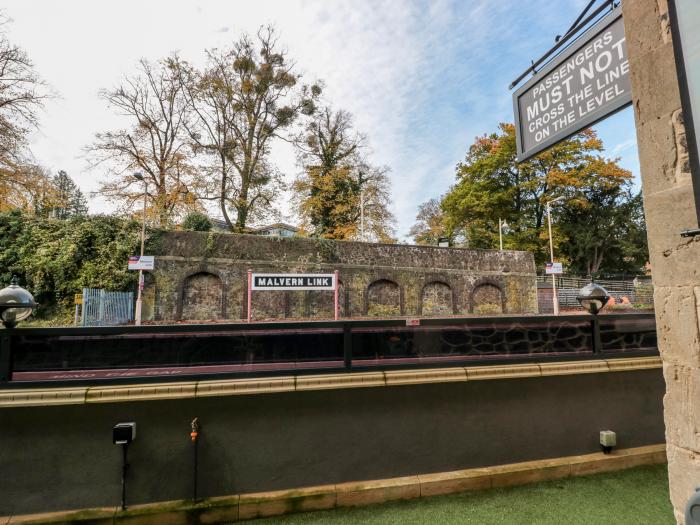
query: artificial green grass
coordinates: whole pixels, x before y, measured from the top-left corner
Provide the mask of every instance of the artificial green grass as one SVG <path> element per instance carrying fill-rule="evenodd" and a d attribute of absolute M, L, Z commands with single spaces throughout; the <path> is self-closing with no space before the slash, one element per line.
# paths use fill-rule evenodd
<path fill-rule="evenodd" d="M 667 465 L 653 465 L 615 472 L 546 482 L 516 487 L 425 498 L 360 507 L 311 512 L 244 522 L 259 525 L 321 525 L 380 524 L 384 525 L 465 524 L 529 524 L 546 525 L 648 524 L 653 525 L 676 524 L 669 499 Z"/>

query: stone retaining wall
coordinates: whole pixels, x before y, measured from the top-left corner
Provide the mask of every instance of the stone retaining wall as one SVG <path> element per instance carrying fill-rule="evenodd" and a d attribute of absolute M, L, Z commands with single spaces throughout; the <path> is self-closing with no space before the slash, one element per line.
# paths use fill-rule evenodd
<path fill-rule="evenodd" d="M 473 250 L 434 247 L 347 242 L 301 238 L 275 238 L 247 235 L 189 232 L 167 232 L 160 240 L 155 271 L 147 276 L 144 318 L 159 320 L 187 320 L 238 319 L 247 317 L 247 271 L 289 273 L 328 273 L 339 270 L 339 293 L 340 315 L 344 317 L 446 315 L 480 313 L 537 313 L 534 258 L 530 252 Z M 253 293 L 252 314 L 253 319 L 333 317 L 333 293 L 321 291 L 294 291 L 278 292 L 262 291 Z"/>
<path fill-rule="evenodd" d="M 0 516 L 111 506 L 119 503 L 122 450 L 111 442 L 112 427 L 119 422 L 137 422 L 137 437 L 129 448 L 128 501 L 132 505 L 191 498 L 193 447 L 190 437 L 192 419 L 198 417 L 200 425 L 198 494 L 203 498 L 411 476 L 595 453 L 600 451 L 599 431 L 615 430 L 620 450 L 653 445 L 664 442 L 661 398 L 664 386 L 658 360 L 644 358 L 448 369 L 439 369 L 207 381 L 119 385 L 65 388 L 42 392 L 24 389 L 6 393 L 0 411 L 4 431 L 0 433 Z"/>

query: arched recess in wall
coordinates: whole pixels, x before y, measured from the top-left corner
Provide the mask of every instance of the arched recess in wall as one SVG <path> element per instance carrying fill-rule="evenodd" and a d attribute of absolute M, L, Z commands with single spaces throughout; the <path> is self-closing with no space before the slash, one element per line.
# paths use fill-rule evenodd
<path fill-rule="evenodd" d="M 442 281 L 433 281 L 428 283 L 423 287 L 421 297 L 421 315 L 448 315 L 454 313 L 454 300 L 453 291 L 449 284 Z"/>
<path fill-rule="evenodd" d="M 370 316 L 389 316 L 402 315 L 403 311 L 401 299 L 401 291 L 399 286 L 396 282 L 386 279 L 381 279 L 371 283 L 367 289 L 366 309 L 365 310 L 366 314 Z"/>
<path fill-rule="evenodd" d="M 151 321 L 155 319 L 156 315 L 156 305 L 158 304 L 156 292 L 156 280 L 153 273 L 148 271 L 144 273 L 144 286 L 142 298 L 142 320 L 147 321 Z"/>
<path fill-rule="evenodd" d="M 506 300 L 505 295 L 499 284 L 493 281 L 481 281 L 476 284 L 470 295 L 470 312 L 477 314 L 497 314 L 506 312 Z"/>
<path fill-rule="evenodd" d="M 203 271 L 191 275 L 186 278 L 183 284 L 181 310 L 181 319 L 188 320 L 214 320 L 224 318 L 223 306 L 224 302 L 223 293 L 223 284 L 220 277 L 210 272 Z"/>

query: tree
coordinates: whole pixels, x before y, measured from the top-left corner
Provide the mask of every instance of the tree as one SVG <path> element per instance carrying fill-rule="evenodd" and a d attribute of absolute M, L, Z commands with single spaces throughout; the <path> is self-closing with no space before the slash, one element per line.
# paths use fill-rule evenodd
<path fill-rule="evenodd" d="M 40 307 L 39 315 L 56 306 L 71 308 L 73 295 L 85 287 L 104 288 L 108 290 L 127 290 L 135 288 L 137 273 L 128 270 L 125 262 L 129 256 L 139 252 L 141 223 L 108 216 L 74 217 L 61 221 L 15 211 L 7 213 L 0 213 L 0 282 L 8 282 L 13 274 L 18 275 L 27 288 L 31 290 Z M 154 232 L 149 232 L 148 243 Z"/>
<path fill-rule="evenodd" d="M 114 89 L 101 91 L 100 96 L 129 122 L 129 128 L 97 133 L 95 142 L 88 147 L 93 167 L 105 163 L 108 167 L 109 178 L 101 184 L 100 192 L 120 203 L 124 211 L 130 211 L 140 204 L 143 194 L 143 184 L 133 176 L 134 172 L 140 172 L 148 184 L 150 205 L 158 225 L 163 226 L 170 224 L 175 217 L 186 211 L 197 207 L 197 192 L 202 183 L 192 163 L 192 151 L 186 129 L 188 114 L 188 108 L 180 79 L 180 64 L 177 56 L 153 64 L 144 59 L 139 62 L 137 75 L 125 78 L 123 84 Z"/>
<path fill-rule="evenodd" d="M 568 259 L 571 270 L 579 274 L 595 276 L 601 273 L 639 273 L 648 259 L 648 251 L 641 193 L 633 194 L 629 180 L 617 187 L 607 188 L 592 187 L 586 190 L 581 198 L 573 199 L 560 210 L 559 230 L 567 239 L 561 246 L 562 254 Z"/>
<path fill-rule="evenodd" d="M 38 113 L 49 94 L 46 86 L 35 70 L 34 65 L 24 50 L 11 43 L 7 37 L 5 29 L 9 19 L 0 13 L 0 209 L 11 209 L 17 207 L 26 207 L 33 198 L 43 190 L 46 182 L 29 160 L 27 145 L 27 133 L 38 126 Z"/>
<path fill-rule="evenodd" d="M 207 216 L 202 213 L 198 212 L 191 212 L 186 216 L 181 225 L 184 230 L 195 231 L 208 231 L 212 229 L 212 224 L 210 220 Z"/>
<path fill-rule="evenodd" d="M 351 114 L 341 110 L 335 112 L 327 106 L 312 118 L 295 142 L 303 172 L 294 183 L 298 212 L 304 223 L 304 227 L 319 237 L 338 239 L 357 239 L 361 237 L 361 226 L 365 228 L 365 237 L 385 242 L 393 242 L 393 216 L 389 210 L 389 191 L 388 168 L 371 166 L 366 155 L 366 137 L 354 131 Z"/>
<path fill-rule="evenodd" d="M 181 79 L 195 118 L 189 132 L 198 151 L 207 155 L 209 159 L 208 171 L 217 186 L 213 196 L 218 202 L 223 216 L 231 231 L 244 231 L 250 220 L 267 214 L 282 184 L 281 179 L 269 160 L 270 148 L 274 139 L 281 137 L 301 115 L 311 115 L 315 109 L 314 101 L 320 93 L 320 86 L 299 85 L 300 76 L 284 51 L 280 50 L 274 29 L 269 27 L 258 31 L 256 40 L 244 35 L 227 50 L 209 49 L 207 68 L 201 73 L 190 67 L 181 67 Z M 235 212 L 235 218 L 231 218 L 229 210 Z"/>
<path fill-rule="evenodd" d="M 65 171 L 61 170 L 52 178 L 53 194 L 53 202 L 46 203 L 46 211 L 50 217 L 64 220 L 73 217 L 81 217 L 87 215 L 88 209 L 87 200 L 79 188 Z"/>
<path fill-rule="evenodd" d="M 56 193 L 50 177 L 46 169 L 33 163 L 24 162 L 18 165 L 13 164 L 10 170 L 4 171 L 0 170 L 0 211 L 20 210 L 34 214 L 40 214 L 47 206 L 51 206 L 56 200 Z"/>
<path fill-rule="evenodd" d="M 410 228 L 409 233 L 417 244 L 422 245 L 437 245 L 438 239 L 444 236 L 444 219 L 439 198 L 433 198 L 420 205 L 416 217 L 416 223 Z"/>
<path fill-rule="evenodd" d="M 549 259 L 545 209 L 546 202 L 562 195 L 570 201 L 574 199 L 585 200 L 586 193 L 593 188 L 608 189 L 618 188 L 631 178 L 631 173 L 619 167 L 615 161 L 603 158 L 600 154 L 604 147 L 593 130 L 586 130 L 523 163 L 516 163 L 514 125 L 501 123 L 498 133 L 479 137 L 470 148 L 465 160 L 457 166 L 457 182 L 441 202 L 450 228 L 462 227 L 466 229 L 470 247 L 492 248 L 498 244 L 498 218 L 507 220 L 511 228 L 503 243 L 508 248 L 532 251 L 538 265 Z M 555 244 L 559 245 L 566 240 L 559 230 L 561 215 L 554 214 Z"/>

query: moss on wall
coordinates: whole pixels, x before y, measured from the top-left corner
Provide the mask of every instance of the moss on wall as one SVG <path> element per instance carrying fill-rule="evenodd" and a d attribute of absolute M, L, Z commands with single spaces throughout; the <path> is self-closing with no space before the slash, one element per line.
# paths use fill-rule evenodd
<path fill-rule="evenodd" d="M 201 293 L 187 293 L 185 286 L 188 278 L 197 273 L 211 274 L 220 279 L 223 287 L 223 317 L 233 319 L 246 317 L 247 271 L 289 273 L 330 273 L 337 269 L 344 286 L 341 308 L 347 316 L 384 315 L 444 315 L 451 313 L 465 314 L 475 309 L 471 302 L 475 287 L 487 281 L 500 290 L 505 298 L 504 313 L 537 313 L 534 258 L 529 252 L 455 249 L 426 246 L 395 245 L 334 241 L 325 239 L 281 238 L 207 232 L 167 232 L 159 239 L 154 276 L 154 319 L 171 320 L 185 318 L 188 311 L 201 311 L 198 305 L 183 305 L 186 298 L 200 297 L 203 306 L 214 304 L 210 298 L 204 298 Z M 295 317 L 332 317 L 333 293 L 312 291 L 308 292 L 258 292 L 253 295 L 253 314 L 255 319 Z M 389 281 L 397 284 L 392 293 L 372 297 L 367 290 L 376 289 L 377 281 Z M 443 283 L 441 287 L 425 294 L 426 286 L 436 282 Z M 453 307 L 446 303 L 451 292 Z M 212 311 L 211 320 L 222 316 Z M 491 313 L 497 309 L 488 309 L 482 313 Z"/>

